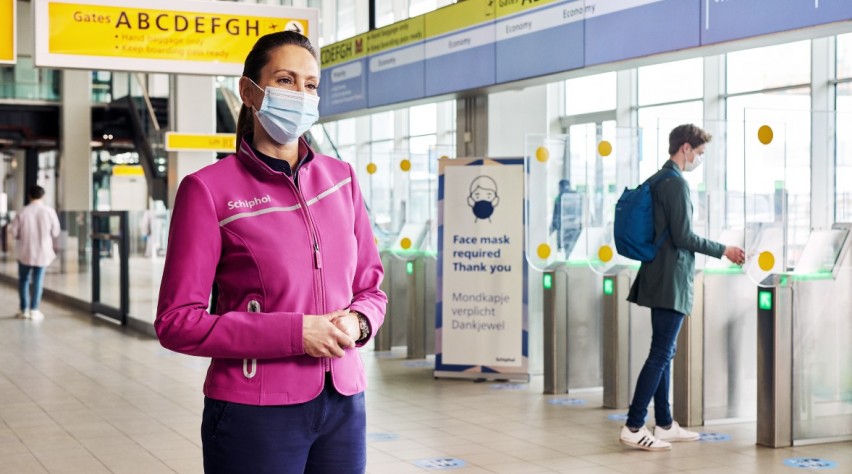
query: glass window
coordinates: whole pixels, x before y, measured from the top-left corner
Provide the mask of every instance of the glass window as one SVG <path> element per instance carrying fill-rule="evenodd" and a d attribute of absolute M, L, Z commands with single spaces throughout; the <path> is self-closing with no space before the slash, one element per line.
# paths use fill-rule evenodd
<path fill-rule="evenodd" d="M 570 79 L 565 81 L 565 107 L 566 115 L 577 115 L 601 111 L 614 110 L 616 106 L 616 71 L 607 73 Z"/>
<path fill-rule="evenodd" d="M 695 99 L 703 97 L 703 58 L 698 58 L 647 66 L 638 68 L 638 101 L 640 106 Z"/>
<path fill-rule="evenodd" d="M 394 0 L 373 0 L 375 4 L 376 16 L 376 28 L 380 28 L 391 24 L 396 21 L 394 13 Z"/>
<path fill-rule="evenodd" d="M 337 33 L 336 37 L 338 41 L 355 36 L 357 34 L 356 15 L 355 9 L 356 5 L 356 0 L 337 0 Z"/>
<path fill-rule="evenodd" d="M 409 136 L 416 136 L 430 134 L 435 134 L 437 130 L 437 103 L 432 103 L 409 108 Z"/>
<path fill-rule="evenodd" d="M 838 84 L 837 93 L 837 118 L 836 129 L 837 133 L 836 152 L 836 174 L 835 178 L 836 200 L 835 220 L 839 222 L 852 222 L 852 136 L 848 133 L 852 128 L 852 83 Z"/>
<path fill-rule="evenodd" d="M 669 145 L 668 138 L 672 129 L 681 124 L 692 123 L 702 127 L 703 119 L 703 101 L 691 101 L 682 103 L 640 108 L 638 112 L 638 121 L 641 132 L 641 145 L 639 169 L 639 179 L 642 181 L 657 171 L 670 157 L 668 150 Z M 702 181 L 703 173 L 689 173 L 686 177 L 692 187 L 697 186 Z"/>
<path fill-rule="evenodd" d="M 367 162 L 361 168 L 366 169 L 368 163 L 375 165 L 375 172 L 370 174 L 368 179 L 369 195 L 367 202 L 374 219 L 374 223 L 384 232 L 392 234 L 399 230 L 399 217 L 396 212 L 400 196 L 394 196 L 395 191 L 393 180 L 394 175 L 393 160 L 393 140 L 387 140 L 372 143 L 364 147 L 368 150 L 369 160 L 358 160 Z"/>
<path fill-rule="evenodd" d="M 386 140 L 391 140 L 394 136 L 394 115 L 393 111 L 371 114 L 371 141 Z"/>
<path fill-rule="evenodd" d="M 336 122 L 337 131 L 336 138 L 337 141 L 336 145 L 343 146 L 357 143 L 356 142 L 356 122 L 354 118 L 341 120 Z"/>
<path fill-rule="evenodd" d="M 413 17 L 429 12 L 433 11 L 438 8 L 438 2 L 435 0 L 410 0 L 409 7 L 409 17 Z"/>
<path fill-rule="evenodd" d="M 836 49 L 837 61 L 837 78 L 852 78 L 852 33 L 848 34 L 837 36 L 837 45 Z"/>
<path fill-rule="evenodd" d="M 810 73 L 811 69 L 810 58 L 810 40 L 734 52 L 727 54 L 727 92 L 730 94 L 796 85 L 802 85 L 810 83 Z"/>
<path fill-rule="evenodd" d="M 425 224 L 432 219 L 437 207 L 437 175 L 430 170 L 430 160 L 437 161 L 428 153 L 436 146 L 436 134 L 412 137 L 409 143 L 411 166 L 409 173 L 409 187 L 408 222 Z"/>

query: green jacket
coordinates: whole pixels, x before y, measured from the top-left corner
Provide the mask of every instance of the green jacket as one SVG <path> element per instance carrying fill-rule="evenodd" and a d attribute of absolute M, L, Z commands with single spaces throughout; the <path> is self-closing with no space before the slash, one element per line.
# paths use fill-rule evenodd
<path fill-rule="evenodd" d="M 676 176 L 664 178 L 656 182 L 653 188 L 655 241 L 659 241 L 666 229 L 670 235 L 663 241 L 653 261 L 642 263 L 635 281 L 632 286 L 627 300 L 642 306 L 669 309 L 689 315 L 692 311 L 695 252 L 719 258 L 724 254 L 725 245 L 702 238 L 693 233 L 691 226 L 693 211 L 688 185 L 679 167 L 670 159 L 657 174 L 674 172 Z"/>

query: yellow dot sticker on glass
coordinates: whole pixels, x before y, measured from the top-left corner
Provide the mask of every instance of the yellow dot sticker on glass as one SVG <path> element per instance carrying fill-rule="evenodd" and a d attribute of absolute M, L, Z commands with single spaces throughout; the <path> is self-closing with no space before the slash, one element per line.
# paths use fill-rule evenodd
<path fill-rule="evenodd" d="M 376 173 L 377 169 L 377 166 L 373 163 L 369 163 L 366 168 L 368 173 L 368 174 L 372 174 Z"/>
<path fill-rule="evenodd" d="M 604 245 L 599 248 L 598 255 L 601 262 L 607 263 L 612 260 L 614 254 L 612 248 L 608 245 Z"/>
<path fill-rule="evenodd" d="M 546 162 L 549 158 L 549 151 L 546 147 L 542 146 L 538 147 L 535 153 L 536 157 L 537 160 L 542 163 Z"/>
<path fill-rule="evenodd" d="M 405 249 L 406 250 L 410 248 L 411 248 L 412 242 L 409 238 L 405 237 L 406 238 L 401 239 L 400 244 L 401 248 Z"/>
<path fill-rule="evenodd" d="M 772 252 L 764 251 L 759 254 L 758 261 L 758 265 L 760 269 L 767 272 L 773 269 L 775 265 L 775 258 Z"/>
<path fill-rule="evenodd" d="M 762 144 L 767 145 L 771 143 L 774 137 L 774 133 L 771 127 L 767 125 L 762 125 L 758 130 L 758 139 Z"/>
<path fill-rule="evenodd" d="M 547 244 L 540 244 L 537 249 L 537 254 L 540 259 L 544 260 L 548 258 L 551 254 L 551 249 L 549 245 Z"/>
<path fill-rule="evenodd" d="M 612 152 L 613 148 L 610 142 L 609 142 L 605 140 L 599 143 L 598 148 L 598 152 L 601 156 L 605 157 L 609 156 Z"/>
<path fill-rule="evenodd" d="M 450 158 L 446 155 L 444 155 L 440 156 L 441 161 L 442 160 L 446 160 Z"/>
<path fill-rule="evenodd" d="M 405 159 L 400 162 L 400 169 L 404 172 L 408 172 L 411 168 L 411 164 L 410 160 L 406 159 Z"/>

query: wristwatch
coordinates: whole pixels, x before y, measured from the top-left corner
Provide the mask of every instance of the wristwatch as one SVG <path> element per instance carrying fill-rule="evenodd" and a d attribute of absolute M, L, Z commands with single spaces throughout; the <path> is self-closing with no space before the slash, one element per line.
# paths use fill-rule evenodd
<path fill-rule="evenodd" d="M 368 319 L 364 315 L 360 313 L 356 313 L 358 320 L 360 332 L 360 336 L 357 342 L 362 342 L 369 338 L 371 332 L 370 325 Z"/>

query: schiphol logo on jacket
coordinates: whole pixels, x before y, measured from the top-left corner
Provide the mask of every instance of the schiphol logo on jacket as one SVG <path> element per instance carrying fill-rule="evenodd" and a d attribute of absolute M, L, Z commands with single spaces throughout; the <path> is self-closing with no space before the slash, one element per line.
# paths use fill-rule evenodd
<path fill-rule="evenodd" d="M 254 199 L 247 201 L 242 200 L 230 201 L 228 203 L 228 209 L 231 210 L 242 208 L 246 208 L 250 209 L 260 204 L 267 204 L 271 202 L 271 197 L 267 195 L 263 197 L 255 197 Z"/>

